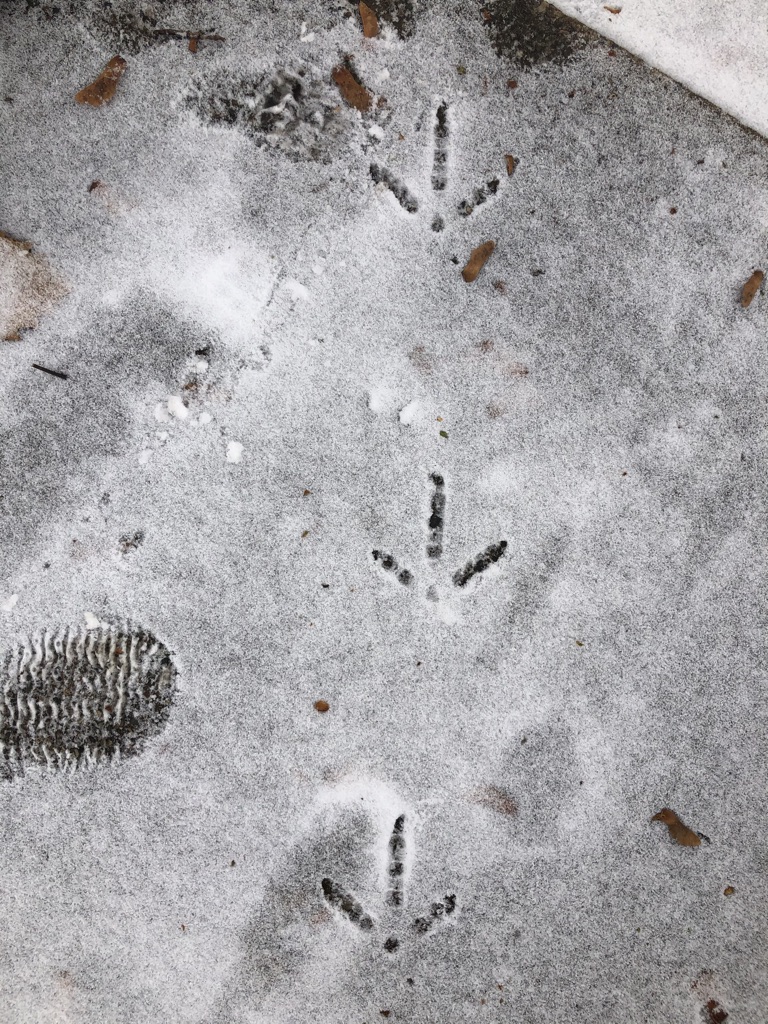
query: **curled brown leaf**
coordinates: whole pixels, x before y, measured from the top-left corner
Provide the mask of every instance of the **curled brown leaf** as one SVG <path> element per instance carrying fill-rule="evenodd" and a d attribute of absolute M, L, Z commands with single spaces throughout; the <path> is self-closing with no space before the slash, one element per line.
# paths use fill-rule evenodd
<path fill-rule="evenodd" d="M 662 808 L 659 812 L 652 817 L 651 821 L 661 821 L 667 826 L 670 837 L 674 842 L 680 845 L 690 847 L 696 847 L 701 845 L 701 840 L 698 834 L 686 826 L 672 809 L 668 808 Z"/>
<path fill-rule="evenodd" d="M 21 331 L 36 328 L 39 318 L 49 312 L 68 290 L 62 279 L 53 271 L 45 258 L 34 251 L 31 243 L 18 240 L 0 232 L 0 337 L 5 341 L 20 341 Z"/>
<path fill-rule="evenodd" d="M 362 23 L 363 33 L 366 38 L 373 38 L 377 36 L 379 32 L 379 26 L 378 19 L 374 11 L 365 3 L 361 1 L 359 4 L 359 11 Z"/>
<path fill-rule="evenodd" d="M 369 111 L 372 107 L 373 95 L 357 80 L 348 66 L 343 64 L 335 67 L 332 72 L 332 78 L 345 102 L 351 106 L 363 112 Z"/>
<path fill-rule="evenodd" d="M 115 55 L 96 79 L 77 93 L 74 99 L 80 104 L 87 104 L 94 107 L 98 107 L 112 100 L 115 94 L 118 83 L 127 66 L 127 62 L 119 55 Z"/>
<path fill-rule="evenodd" d="M 495 248 L 496 242 L 491 240 L 483 243 L 472 250 L 470 257 L 462 272 L 462 276 L 465 282 L 471 283 L 476 280 L 485 264 L 489 259 Z"/>
<path fill-rule="evenodd" d="M 742 287 L 741 296 L 741 306 L 746 309 L 754 299 L 762 284 L 765 276 L 763 270 L 756 269 Z"/>

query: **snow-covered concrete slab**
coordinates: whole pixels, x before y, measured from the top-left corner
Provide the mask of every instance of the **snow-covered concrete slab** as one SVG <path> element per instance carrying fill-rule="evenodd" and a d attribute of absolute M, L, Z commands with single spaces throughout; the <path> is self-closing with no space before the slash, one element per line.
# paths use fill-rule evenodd
<path fill-rule="evenodd" d="M 765 269 L 768 149 L 761 138 L 618 48 L 545 11 L 523 16 L 511 6 L 375 4 L 381 33 L 366 39 L 355 5 L 127 5 L 19 6 L 6 17 L 1 68 L 4 178 L 1 231 L 26 244 L 61 286 L 33 328 L 0 345 L 0 647 L 2 651 L 0 823 L 0 1021 L 83 1024 L 404 1021 L 640 1022 L 758 1020 L 768 997 L 766 966 L 764 625 L 766 300 L 754 271 Z M 127 62 L 112 99 L 96 107 L 74 100 L 119 51 Z"/>
<path fill-rule="evenodd" d="M 578 19 L 683 84 L 763 135 L 768 135 L 768 6 L 759 2 L 734 4 L 708 0 L 618 0 L 608 3 L 603 0 L 553 0 L 553 5 L 566 14 Z"/>

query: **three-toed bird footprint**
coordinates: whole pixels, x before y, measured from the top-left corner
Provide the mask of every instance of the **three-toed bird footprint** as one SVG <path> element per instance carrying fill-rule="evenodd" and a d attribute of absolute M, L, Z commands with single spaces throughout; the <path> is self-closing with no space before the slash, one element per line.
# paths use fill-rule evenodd
<path fill-rule="evenodd" d="M 441 900 L 432 902 L 426 910 L 410 921 L 406 915 L 405 880 L 407 859 L 409 855 L 406 828 L 406 814 L 398 815 L 394 823 L 388 845 L 387 886 L 380 915 L 376 918 L 362 905 L 353 893 L 347 891 L 343 884 L 329 877 L 324 877 L 320 883 L 323 896 L 334 911 L 340 923 L 344 922 L 363 931 L 372 933 L 378 938 L 384 933 L 383 948 L 389 953 L 393 953 L 400 947 L 403 937 L 410 932 L 418 936 L 424 936 L 451 917 L 456 910 L 456 893 L 446 894 Z"/>

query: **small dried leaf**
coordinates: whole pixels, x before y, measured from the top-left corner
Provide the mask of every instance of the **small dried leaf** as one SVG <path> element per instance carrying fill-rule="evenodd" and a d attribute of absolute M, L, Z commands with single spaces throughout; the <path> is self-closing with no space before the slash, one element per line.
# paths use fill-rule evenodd
<path fill-rule="evenodd" d="M 511 176 L 514 172 L 519 163 L 519 159 L 515 158 L 512 154 L 508 154 L 505 156 L 507 175 Z"/>
<path fill-rule="evenodd" d="M 440 430 L 439 433 L 440 436 L 447 439 L 448 435 L 447 431 L 443 430 Z"/>
<path fill-rule="evenodd" d="M 765 276 L 763 271 L 758 269 L 753 272 L 753 273 L 743 286 L 741 293 L 741 306 L 746 309 L 751 303 L 762 285 Z"/>
<path fill-rule="evenodd" d="M 723 1024 L 729 1017 L 728 1013 L 716 999 L 709 999 L 702 1011 L 702 1016 L 706 1024 Z"/>
<path fill-rule="evenodd" d="M 701 840 L 699 836 L 685 825 L 674 811 L 668 808 L 664 808 L 653 816 L 651 821 L 660 821 L 667 825 L 670 837 L 675 842 L 680 845 L 690 847 L 696 847 L 701 845 Z"/>
<path fill-rule="evenodd" d="M 315 701 L 314 706 L 315 710 L 322 714 L 323 714 L 329 711 L 330 707 L 329 703 L 322 699 Z"/>
<path fill-rule="evenodd" d="M 40 317 L 48 313 L 59 299 L 66 295 L 68 290 L 64 283 L 51 269 L 44 257 L 34 252 L 31 243 L 18 240 L 0 232 L 0 336 L 5 341 L 19 341 L 22 331 L 37 327 Z"/>
<path fill-rule="evenodd" d="M 621 14 L 622 8 L 617 6 L 613 6 L 605 5 L 604 9 L 610 13 L 616 15 Z"/>
<path fill-rule="evenodd" d="M 733 895 L 735 893 L 735 889 L 734 887 L 729 885 L 724 889 L 723 894 L 728 897 Z"/>
<path fill-rule="evenodd" d="M 309 496 L 312 494 L 311 490 L 305 488 L 303 491 L 303 496 Z"/>
<path fill-rule="evenodd" d="M 474 282 L 477 278 L 485 264 L 495 249 L 495 241 L 488 241 L 472 250 L 470 257 L 462 272 L 462 276 L 465 282 L 470 283 Z"/>
<path fill-rule="evenodd" d="M 198 51 L 199 43 L 199 37 L 192 35 L 189 39 L 188 50 L 195 55 Z"/>
<path fill-rule="evenodd" d="M 118 83 L 128 64 L 121 56 L 117 55 L 112 58 L 98 77 L 91 83 L 76 94 L 75 99 L 79 104 L 87 104 L 94 107 L 98 107 L 112 100 L 115 94 Z"/>
<path fill-rule="evenodd" d="M 379 25 L 377 17 L 374 11 L 365 3 L 361 1 L 359 4 L 359 11 L 362 23 L 363 33 L 365 38 L 375 38 L 379 33 Z"/>
<path fill-rule="evenodd" d="M 302 539 L 306 538 L 309 534 L 310 531 L 307 529 L 302 532 L 301 537 Z"/>
<path fill-rule="evenodd" d="M 344 100 L 351 106 L 363 112 L 371 110 L 373 99 L 372 94 L 358 81 L 346 65 L 339 65 L 332 70 L 332 78 Z"/>

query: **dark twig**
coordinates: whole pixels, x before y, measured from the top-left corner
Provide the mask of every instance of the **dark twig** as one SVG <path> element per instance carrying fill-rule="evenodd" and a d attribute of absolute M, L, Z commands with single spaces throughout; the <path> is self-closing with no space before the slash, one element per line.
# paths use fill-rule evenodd
<path fill-rule="evenodd" d="M 50 369 L 38 364 L 34 363 L 31 365 L 36 369 L 61 379 L 65 380 L 69 380 L 68 374 L 55 370 Z"/>
<path fill-rule="evenodd" d="M 215 33 L 205 33 L 198 31 L 179 30 L 170 28 L 159 28 L 153 30 L 154 34 L 163 35 L 169 35 L 178 38 L 200 41 L 207 41 L 226 42 L 225 38 Z"/>

